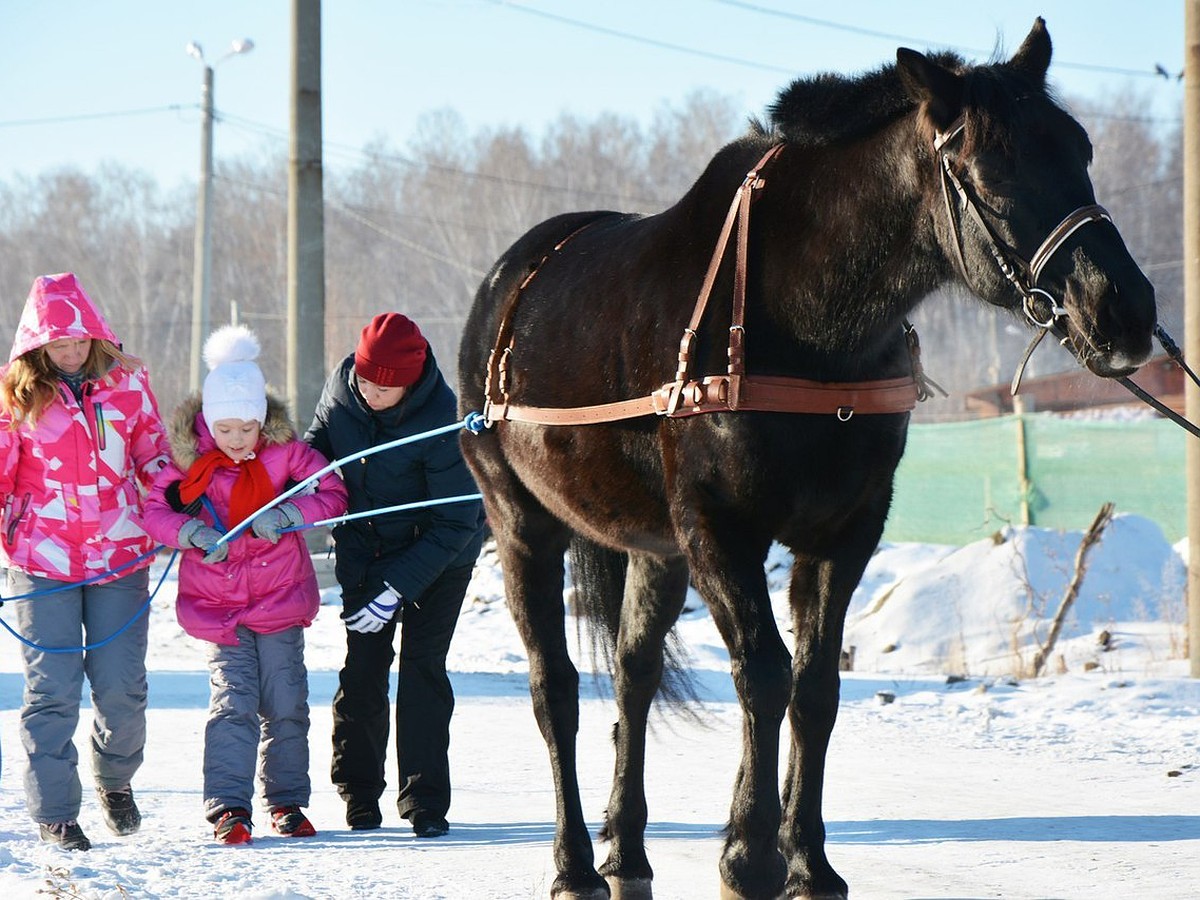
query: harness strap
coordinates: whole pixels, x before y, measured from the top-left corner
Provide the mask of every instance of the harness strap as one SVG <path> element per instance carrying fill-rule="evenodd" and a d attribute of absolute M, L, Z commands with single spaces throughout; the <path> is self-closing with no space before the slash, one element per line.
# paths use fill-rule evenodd
<path fill-rule="evenodd" d="M 550 257 L 561 251 L 566 244 L 605 216 L 601 214 L 589 220 L 569 233 L 555 244 L 528 272 L 512 295 L 501 317 L 496 339 L 493 348 L 488 357 L 485 386 L 485 407 L 491 404 L 495 396 L 507 398 L 507 363 L 512 351 L 513 343 L 512 321 L 514 312 L 523 291 Z"/>
<path fill-rule="evenodd" d="M 1077 230 L 1084 225 L 1094 221 L 1104 221 L 1113 222 L 1112 217 L 1105 208 L 1097 204 L 1091 204 L 1076 209 L 1061 221 L 1046 238 L 1030 260 L 1029 269 L 1033 285 L 1039 280 L 1041 270 L 1063 243 Z"/>
<path fill-rule="evenodd" d="M 735 254 L 735 266 L 730 329 L 728 347 L 728 405 L 732 411 L 740 408 L 742 383 L 745 374 L 744 321 L 748 263 L 748 248 L 750 224 L 750 209 L 754 191 L 761 189 L 766 182 L 758 173 L 782 150 L 783 144 L 777 144 L 768 151 L 747 175 L 742 185 L 738 208 L 738 238 Z"/>
<path fill-rule="evenodd" d="M 514 421 L 545 425 L 583 425 L 656 415 L 667 418 L 680 418 L 715 412 L 748 411 L 834 415 L 846 422 L 855 414 L 879 414 L 908 412 L 915 408 L 919 395 L 916 381 L 908 377 L 861 382 L 832 383 L 785 377 L 743 376 L 740 380 L 741 395 L 736 409 L 730 405 L 731 378 L 727 375 L 716 375 L 690 381 L 681 388 L 670 382 L 648 396 L 603 404 L 570 408 L 503 405 L 493 405 L 487 414 L 489 424 L 495 421 Z"/>
<path fill-rule="evenodd" d="M 655 415 L 674 419 L 705 413 L 743 410 L 787 413 L 832 414 L 846 422 L 854 415 L 910 412 L 928 393 L 924 376 L 837 383 L 778 376 L 746 376 L 745 371 L 744 321 L 747 280 L 750 210 L 753 192 L 765 186 L 760 171 L 783 149 L 783 143 L 772 146 L 746 175 L 728 209 L 689 322 L 681 337 L 676 379 L 645 396 L 602 404 L 573 407 L 544 407 L 509 404 L 507 389 L 507 365 L 513 349 L 512 317 L 521 293 L 545 262 L 575 236 L 591 225 L 590 221 L 561 240 L 531 270 L 518 287 L 502 316 L 495 344 L 488 360 L 483 417 L 487 427 L 498 421 L 515 421 L 546 425 L 583 425 Z M 691 352 L 736 222 L 738 228 L 729 342 L 727 374 L 690 379 Z M 914 359 L 914 376 L 919 373 L 919 349 Z"/>
<path fill-rule="evenodd" d="M 767 151 L 747 174 L 736 191 L 725 218 L 689 322 L 682 335 L 675 381 L 680 387 L 689 381 L 691 352 L 727 248 L 734 224 L 738 223 L 739 232 L 734 280 L 734 303 L 729 350 L 731 361 L 730 371 L 733 375 L 732 359 L 734 354 L 734 327 L 741 329 L 743 317 L 745 293 L 745 268 L 747 251 L 749 214 L 753 191 L 761 188 L 765 183 L 758 173 L 782 150 L 783 144 L 776 144 Z M 739 351 L 742 345 L 743 329 L 737 338 Z M 736 373 L 742 374 L 744 368 Z"/>

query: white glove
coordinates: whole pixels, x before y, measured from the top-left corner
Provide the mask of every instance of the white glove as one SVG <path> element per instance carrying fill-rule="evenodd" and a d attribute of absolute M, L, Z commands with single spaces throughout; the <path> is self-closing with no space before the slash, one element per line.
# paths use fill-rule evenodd
<path fill-rule="evenodd" d="M 285 502 L 260 514 L 252 522 L 252 529 L 255 535 L 272 543 L 277 543 L 284 528 L 304 524 L 303 516 L 295 505 L 289 502 Z"/>
<path fill-rule="evenodd" d="M 202 520 L 193 518 L 182 526 L 178 534 L 178 542 L 182 548 L 196 548 L 205 552 L 202 562 L 212 564 L 222 561 L 228 556 L 228 543 L 218 543 L 222 535 L 215 529 L 205 524 Z"/>
<path fill-rule="evenodd" d="M 345 623 L 348 630 L 363 633 L 374 633 L 383 629 L 387 623 L 391 621 L 402 600 L 401 595 L 385 582 L 386 589 L 357 612 L 345 619 Z"/>

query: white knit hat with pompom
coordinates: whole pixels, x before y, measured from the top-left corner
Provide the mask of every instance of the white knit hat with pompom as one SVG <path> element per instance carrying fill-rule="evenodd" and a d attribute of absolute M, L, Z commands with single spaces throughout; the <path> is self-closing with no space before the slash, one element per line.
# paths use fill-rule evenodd
<path fill-rule="evenodd" d="M 210 335 L 203 348 L 203 358 L 210 371 L 204 381 L 202 393 L 202 413 L 206 424 L 211 432 L 216 422 L 227 419 L 265 422 L 267 405 L 265 379 L 256 361 L 260 353 L 260 344 L 253 332 L 243 326 L 228 325 L 221 328 Z"/>

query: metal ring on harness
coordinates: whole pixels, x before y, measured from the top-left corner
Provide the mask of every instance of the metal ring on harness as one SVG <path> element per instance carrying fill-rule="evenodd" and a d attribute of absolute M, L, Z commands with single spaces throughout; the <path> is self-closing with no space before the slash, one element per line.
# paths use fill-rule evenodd
<path fill-rule="evenodd" d="M 1049 329 L 1053 327 L 1057 319 L 1067 314 L 1066 309 L 1058 305 L 1054 297 L 1044 289 L 1033 287 L 1024 295 L 1023 310 L 1027 319 L 1036 326 L 1043 329 Z M 1047 300 L 1050 307 L 1049 318 L 1044 322 L 1038 319 L 1032 305 L 1032 301 L 1035 294 L 1039 294 Z"/>

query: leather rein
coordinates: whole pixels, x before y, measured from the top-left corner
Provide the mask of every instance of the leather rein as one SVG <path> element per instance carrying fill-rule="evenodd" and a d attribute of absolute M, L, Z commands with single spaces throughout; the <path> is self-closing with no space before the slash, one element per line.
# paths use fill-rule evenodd
<path fill-rule="evenodd" d="M 754 193 L 766 185 L 761 172 L 785 146 L 777 143 L 749 171 L 735 193 L 718 238 L 690 320 L 682 335 L 675 378 L 648 395 L 621 401 L 577 407 L 540 407 L 509 403 L 509 372 L 514 350 L 512 318 L 520 296 L 544 263 L 596 220 L 581 226 L 555 245 L 519 285 L 502 318 L 493 350 L 489 354 L 483 415 L 487 427 L 499 421 L 516 421 L 547 425 L 580 425 L 615 421 L 650 415 L 677 418 L 713 412 L 752 411 L 835 415 L 842 422 L 857 414 L 891 414 L 911 411 L 917 402 L 930 396 L 929 387 L 940 389 L 922 373 L 918 334 L 907 321 L 904 327 L 913 369 L 911 376 L 857 382 L 822 382 L 793 377 L 746 375 L 744 321 L 750 211 Z M 727 373 L 692 377 L 690 371 L 693 346 L 735 225 L 737 234 Z"/>

